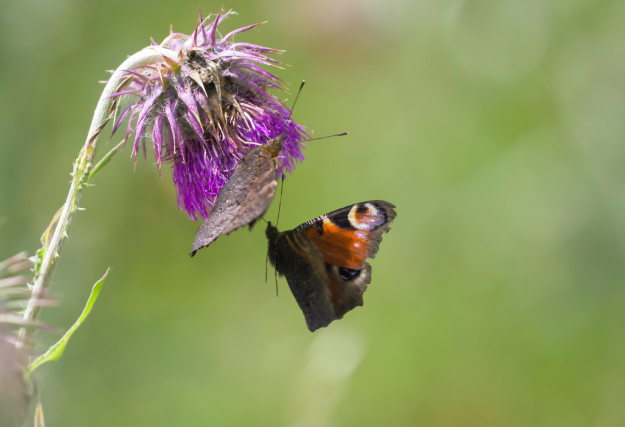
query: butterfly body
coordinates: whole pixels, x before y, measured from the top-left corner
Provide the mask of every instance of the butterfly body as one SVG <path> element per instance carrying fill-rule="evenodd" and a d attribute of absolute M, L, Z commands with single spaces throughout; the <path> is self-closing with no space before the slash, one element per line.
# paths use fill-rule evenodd
<path fill-rule="evenodd" d="M 277 186 L 279 165 L 278 157 L 287 135 L 282 135 L 273 139 L 266 144 L 251 149 L 237 165 L 232 175 L 220 192 L 210 216 L 198 229 L 193 246 L 192 257 L 200 249 L 209 245 L 221 235 L 229 233 L 245 225 L 253 226 L 256 220 L 266 212 L 272 202 Z"/>
<path fill-rule="evenodd" d="M 313 332 L 319 328 L 328 326 L 332 321 L 342 318 L 344 314 L 356 307 L 363 305 L 363 294 L 371 280 L 371 268 L 366 259 L 375 257 L 382 239 L 382 234 L 390 230 L 389 225 L 396 216 L 394 205 L 383 201 L 370 201 L 354 204 L 308 221 L 292 230 L 280 232 L 269 222 L 266 231 L 268 242 L 268 258 L 279 274 L 286 277 L 289 286 L 304 315 L 308 328 Z"/>

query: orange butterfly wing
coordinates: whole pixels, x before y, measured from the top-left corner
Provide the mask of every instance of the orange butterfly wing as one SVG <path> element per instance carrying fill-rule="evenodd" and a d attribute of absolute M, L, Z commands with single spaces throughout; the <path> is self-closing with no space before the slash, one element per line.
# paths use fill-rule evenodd
<path fill-rule="evenodd" d="M 362 269 L 366 259 L 375 257 L 382 239 L 382 234 L 390 230 L 389 225 L 396 216 L 395 206 L 387 202 L 377 200 L 354 204 L 308 221 L 295 229 L 313 240 L 326 263 L 340 267 L 357 270 Z"/>

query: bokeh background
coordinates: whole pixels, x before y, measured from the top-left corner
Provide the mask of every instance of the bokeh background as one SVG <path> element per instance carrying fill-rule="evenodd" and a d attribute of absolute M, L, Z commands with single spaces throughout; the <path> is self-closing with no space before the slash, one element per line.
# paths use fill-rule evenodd
<path fill-rule="evenodd" d="M 94 282 L 112 267 L 94 311 L 72 339 L 63 357 L 38 371 L 47 425 L 54 426 L 442 426 L 625 426 L 625 43 L 625 2 L 614 0 L 319 0 L 233 0 L 222 5 L 241 13 L 223 25 L 222 32 L 267 19 L 267 24 L 237 39 L 288 50 L 280 59 L 292 66 L 278 73 L 296 88 L 301 78 L 308 80 L 294 117 L 318 136 L 349 130 L 347 137 L 309 143 L 305 160 L 286 181 L 280 225 L 286 229 L 333 209 L 368 199 L 385 199 L 397 205 L 398 216 L 373 263 L 373 281 L 365 296 L 365 304 L 326 329 L 311 335 L 284 279 L 277 299 L 272 281 L 264 283 L 266 243 L 262 226 L 223 237 L 192 260 L 188 256 L 197 226 L 178 208 L 169 173 L 160 178 L 153 162 L 134 168 L 128 148 L 96 177 L 73 224 L 52 289 L 61 296 L 62 306 L 43 310 L 43 319 L 65 330 L 78 317 Z M 70 167 L 85 139 L 106 72 L 154 39 L 163 40 L 170 28 L 190 34 L 197 20 L 197 2 L 161 1 L 4 0 L 0 17 L 0 199 L 0 258 L 39 247 L 38 239 L 67 195 Z M 222 3 L 200 2 L 203 13 L 217 12 Z M 43 344 L 53 343 L 59 336 L 40 335 Z M 267 216 L 275 219 L 276 202 Z"/>

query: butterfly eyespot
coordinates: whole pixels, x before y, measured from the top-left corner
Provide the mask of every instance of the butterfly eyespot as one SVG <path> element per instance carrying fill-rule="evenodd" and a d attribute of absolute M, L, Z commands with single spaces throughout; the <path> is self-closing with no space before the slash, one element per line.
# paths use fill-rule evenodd
<path fill-rule="evenodd" d="M 354 205 L 349 212 L 348 217 L 350 225 L 357 229 L 362 230 L 372 231 L 386 222 L 386 216 L 383 210 L 378 209 L 378 207 L 371 203 L 367 203 L 363 205 Z"/>

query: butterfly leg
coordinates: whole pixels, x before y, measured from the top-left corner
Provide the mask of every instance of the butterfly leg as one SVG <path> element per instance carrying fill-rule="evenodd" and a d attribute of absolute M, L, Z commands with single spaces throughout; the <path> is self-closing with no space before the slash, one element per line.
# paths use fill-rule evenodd
<path fill-rule="evenodd" d="M 267 251 L 266 262 L 266 268 L 265 281 L 267 284 L 268 278 L 268 265 L 269 251 L 269 247 Z"/>
<path fill-rule="evenodd" d="M 278 282 L 277 265 L 277 258 L 276 260 L 276 265 L 274 269 L 274 273 L 276 286 L 276 295 L 278 298 Z"/>

